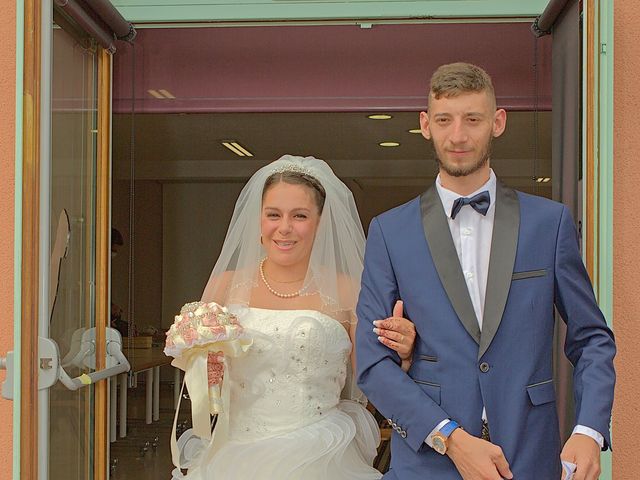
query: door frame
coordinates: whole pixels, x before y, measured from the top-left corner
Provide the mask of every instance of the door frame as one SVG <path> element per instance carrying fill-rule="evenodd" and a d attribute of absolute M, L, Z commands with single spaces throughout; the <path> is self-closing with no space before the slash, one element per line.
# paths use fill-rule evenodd
<path fill-rule="evenodd" d="M 19 366 L 19 380 L 20 425 L 14 425 L 15 431 L 19 431 L 19 453 L 30 451 L 31 455 L 19 455 L 18 478 L 38 479 L 38 372 L 37 357 L 32 353 L 38 351 L 39 269 L 39 248 L 40 238 L 39 217 L 40 145 L 41 132 L 40 128 L 41 108 L 40 96 L 41 78 L 41 34 L 42 6 L 39 0 L 24 0 L 24 43 L 22 112 L 23 116 L 22 149 L 21 269 L 20 288 L 20 334 L 18 338 L 20 343 Z"/>
<path fill-rule="evenodd" d="M 583 257 L 592 281 L 597 300 L 609 326 L 613 329 L 613 247 L 614 242 L 613 221 L 613 178 L 614 166 L 613 137 L 614 103 L 613 79 L 614 75 L 614 0 L 585 0 L 583 6 L 583 126 L 582 130 L 583 158 L 583 232 Z M 611 480 L 613 459 L 611 449 L 601 454 L 601 479 Z"/>
<path fill-rule="evenodd" d="M 15 322 L 16 358 L 14 369 L 15 388 L 14 411 L 14 455 L 13 478 L 38 479 L 40 459 L 39 444 L 39 418 L 41 414 L 38 387 L 38 356 L 32 353 L 38 351 L 39 324 L 43 315 L 40 307 L 43 295 L 41 276 L 42 251 L 40 223 L 43 205 L 41 201 L 41 175 L 49 171 L 50 153 L 46 145 L 50 140 L 42 136 L 51 134 L 41 127 L 50 123 L 44 116 L 50 114 L 50 107 L 42 104 L 49 99 L 47 81 L 51 79 L 50 59 L 43 55 L 43 37 L 50 34 L 43 29 L 52 29 L 51 14 L 42 10 L 52 3 L 35 0 L 24 0 L 17 5 L 17 48 L 16 119 L 18 123 L 16 131 L 16 230 L 15 254 L 17 267 L 15 284 L 16 294 Z M 96 227 L 95 267 L 96 271 L 96 370 L 106 368 L 105 339 L 109 316 L 111 181 L 111 86 L 112 56 L 99 45 L 97 51 L 98 85 Z M 107 479 L 108 428 L 107 423 L 108 401 L 107 381 L 103 381 L 89 387 L 94 389 L 94 433 L 91 442 L 94 448 L 93 474 L 96 480 Z"/>
<path fill-rule="evenodd" d="M 42 114 L 40 96 L 42 81 L 41 34 L 42 6 L 39 0 L 17 0 L 16 95 L 16 148 L 15 299 L 14 315 L 16 360 L 14 366 L 15 391 L 14 412 L 14 459 L 13 478 L 37 478 L 38 447 L 37 376 L 38 369 L 37 358 L 31 353 L 37 351 L 40 252 L 39 247 L 41 136 L 40 122 Z M 585 0 L 583 56 L 585 66 L 583 70 L 583 170 L 584 186 L 583 215 L 584 257 L 593 281 L 601 308 L 611 324 L 613 261 L 610 247 L 613 243 L 613 22 L 613 0 Z M 98 201 L 98 241 L 96 245 L 97 298 L 96 322 L 99 327 L 107 326 L 109 311 L 109 240 L 110 196 L 111 56 L 100 49 L 98 76 L 99 80 Z M 95 385 L 96 410 L 95 447 L 95 459 L 94 474 L 96 479 L 106 479 L 108 438 L 106 381 Z M 135 10 L 127 5 L 127 0 L 116 0 L 115 3 L 128 18 L 141 22 L 152 11 L 150 6 Z M 611 456 L 608 451 L 603 457 L 602 478 L 611 479 Z M 175 10 L 168 5 L 161 10 L 155 9 L 155 15 L 175 15 Z M 438 12 L 444 17 L 456 17 L 461 13 L 452 7 L 450 12 Z M 487 2 L 493 10 L 495 17 L 496 2 Z M 146 20 L 159 21 L 170 19 L 160 17 Z M 99 335 L 104 335 L 104 328 L 98 328 Z M 104 351 L 98 357 L 104 362 Z M 104 345 L 99 336 L 98 345 Z"/>

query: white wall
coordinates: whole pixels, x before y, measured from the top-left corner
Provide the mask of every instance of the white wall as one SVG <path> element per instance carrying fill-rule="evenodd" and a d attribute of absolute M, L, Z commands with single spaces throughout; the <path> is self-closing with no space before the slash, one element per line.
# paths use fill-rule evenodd
<path fill-rule="evenodd" d="M 162 326 L 166 328 L 173 322 L 173 317 L 184 303 L 199 300 L 207 280 L 220 251 L 235 202 L 243 185 L 239 183 L 175 183 L 163 185 L 163 217 L 162 240 L 163 246 L 162 267 Z"/>

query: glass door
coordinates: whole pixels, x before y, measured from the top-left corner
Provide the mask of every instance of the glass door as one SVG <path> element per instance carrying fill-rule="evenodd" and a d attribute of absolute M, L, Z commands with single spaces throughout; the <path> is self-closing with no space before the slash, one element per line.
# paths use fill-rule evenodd
<path fill-rule="evenodd" d="M 23 140 L 22 144 L 20 322 L 19 378 L 4 381 L 3 396 L 19 399 L 20 442 L 16 449 L 19 462 L 17 475 L 28 479 L 103 480 L 107 475 L 107 421 L 109 381 L 111 377 L 128 371 L 129 363 L 122 353 L 120 335 L 107 327 L 109 312 L 110 134 L 111 96 L 111 51 L 103 48 L 51 0 L 24 0 Z M 74 10 L 79 22 L 85 18 Z"/>
<path fill-rule="evenodd" d="M 67 31 L 54 23 L 51 40 L 51 117 L 49 197 L 49 252 L 51 256 L 49 278 L 49 337 L 58 344 L 61 365 L 72 378 L 95 368 L 95 353 L 86 355 L 87 336 L 96 325 L 96 307 L 97 151 L 97 50 L 91 46 L 83 45 Z M 49 479 L 93 479 L 94 389 L 92 385 L 73 391 L 58 381 L 49 391 L 48 407 Z"/>

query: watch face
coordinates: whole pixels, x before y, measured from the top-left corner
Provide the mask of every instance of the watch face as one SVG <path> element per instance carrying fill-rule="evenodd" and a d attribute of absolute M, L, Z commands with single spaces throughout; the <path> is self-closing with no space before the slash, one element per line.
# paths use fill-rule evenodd
<path fill-rule="evenodd" d="M 437 435 L 432 438 L 433 447 L 436 452 L 441 454 L 445 454 L 446 450 L 446 446 L 444 441 L 442 437 L 441 437 Z"/>

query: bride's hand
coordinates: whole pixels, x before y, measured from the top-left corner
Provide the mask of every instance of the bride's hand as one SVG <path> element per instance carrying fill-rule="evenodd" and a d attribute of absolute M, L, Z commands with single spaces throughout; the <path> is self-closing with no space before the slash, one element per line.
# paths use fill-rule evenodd
<path fill-rule="evenodd" d="M 374 326 L 374 333 L 378 335 L 378 340 L 387 347 L 397 352 L 402 362 L 402 368 L 406 373 L 411 365 L 416 336 L 415 325 L 409 320 L 403 317 L 403 302 L 399 299 L 394 306 L 392 316 L 383 320 L 377 320 L 373 322 Z"/>

